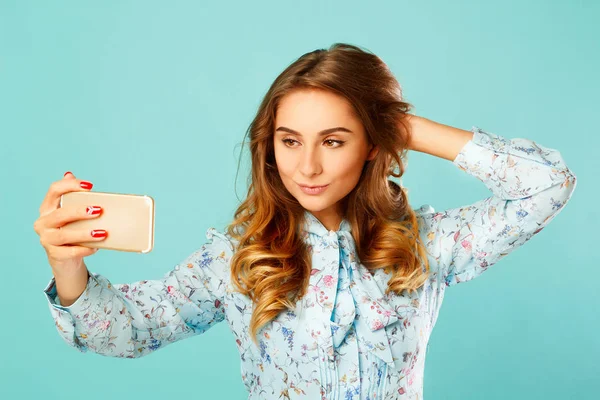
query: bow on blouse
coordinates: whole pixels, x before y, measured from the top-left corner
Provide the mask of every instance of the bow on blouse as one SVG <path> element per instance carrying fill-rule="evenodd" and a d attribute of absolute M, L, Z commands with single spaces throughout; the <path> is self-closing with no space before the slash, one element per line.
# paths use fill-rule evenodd
<path fill-rule="evenodd" d="M 313 245 L 313 266 L 313 275 L 310 280 L 319 288 L 315 301 L 320 304 L 313 308 L 323 313 L 331 323 L 331 338 L 334 346 L 339 347 L 350 329 L 353 324 L 357 334 L 357 339 L 375 355 L 388 363 L 394 363 L 384 327 L 399 320 L 394 310 L 383 298 L 383 294 L 369 270 L 357 261 L 356 249 L 349 222 L 345 218 L 341 223 L 338 231 L 328 231 L 322 223 L 311 213 L 307 211 L 304 231 L 317 236 L 310 238 Z M 315 272 L 314 268 L 323 268 Z"/>

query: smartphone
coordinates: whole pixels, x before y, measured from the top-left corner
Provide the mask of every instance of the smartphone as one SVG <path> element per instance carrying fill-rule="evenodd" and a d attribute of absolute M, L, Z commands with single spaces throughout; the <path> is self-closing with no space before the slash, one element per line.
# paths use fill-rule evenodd
<path fill-rule="evenodd" d="M 102 206 L 101 216 L 89 219 L 73 221 L 61 227 L 61 230 L 84 230 L 103 229 L 109 232 L 105 240 L 76 243 L 77 245 L 92 248 L 106 249 L 130 252 L 147 253 L 153 249 L 154 243 L 154 220 L 155 212 L 154 199 L 146 195 L 127 194 L 100 192 L 68 192 L 61 196 L 60 207 L 78 205 L 83 207 L 90 206 Z"/>

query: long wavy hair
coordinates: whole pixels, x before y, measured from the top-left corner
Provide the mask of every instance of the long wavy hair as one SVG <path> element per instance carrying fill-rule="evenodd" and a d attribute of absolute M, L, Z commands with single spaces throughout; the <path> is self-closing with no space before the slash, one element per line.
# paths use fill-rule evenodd
<path fill-rule="evenodd" d="M 311 256 L 298 228 L 304 221 L 304 209 L 285 187 L 278 173 L 274 153 L 274 136 L 276 111 L 283 96 L 297 89 L 319 89 L 333 92 L 346 98 L 350 103 L 356 116 L 363 124 L 369 143 L 379 146 L 379 152 L 373 160 L 366 162 L 357 185 L 340 203 L 343 215 L 350 223 L 359 261 L 370 271 L 381 268 L 391 275 L 386 292 L 400 294 L 404 290 L 415 291 L 423 285 L 429 273 L 425 247 L 419 237 L 416 215 L 409 205 L 406 190 L 387 177 L 400 178 L 404 172 L 411 132 L 407 119 L 412 105 L 402 100 L 401 87 L 385 63 L 373 53 L 350 44 L 335 43 L 328 49 L 320 49 L 304 54 L 285 69 L 271 85 L 246 133 L 250 137 L 251 167 L 247 197 L 236 210 L 233 222 L 226 227 L 227 232 L 238 244 L 231 261 L 232 282 L 239 292 L 250 297 L 253 303 L 250 331 L 253 341 L 257 344 L 257 332 L 284 310 L 295 308 L 295 303 L 306 293 L 311 269 Z"/>

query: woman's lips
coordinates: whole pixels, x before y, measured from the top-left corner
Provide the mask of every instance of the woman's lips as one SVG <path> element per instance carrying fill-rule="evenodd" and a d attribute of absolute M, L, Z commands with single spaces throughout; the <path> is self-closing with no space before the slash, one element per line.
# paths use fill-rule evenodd
<path fill-rule="evenodd" d="M 326 190 L 326 188 L 330 185 L 319 186 L 311 188 L 312 187 L 303 186 L 298 184 L 298 185 L 303 192 L 307 194 L 314 195 L 319 194 Z"/>

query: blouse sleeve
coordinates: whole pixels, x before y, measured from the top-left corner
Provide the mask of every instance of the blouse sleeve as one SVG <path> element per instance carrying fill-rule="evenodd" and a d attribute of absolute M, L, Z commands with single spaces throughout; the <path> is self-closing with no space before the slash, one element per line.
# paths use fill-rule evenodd
<path fill-rule="evenodd" d="M 176 341 L 202 333 L 225 318 L 224 297 L 229 277 L 229 262 L 233 252 L 233 246 L 228 235 L 220 233 L 213 227 L 206 231 L 207 242 L 159 280 L 144 280 L 129 284 L 112 284 L 108 279 L 97 273 L 91 273 L 86 288 L 80 297 L 68 307 L 60 305 L 53 278 L 44 290 L 52 316 L 59 334 L 68 344 L 82 352 L 89 351 L 110 357 L 133 358 L 140 357 Z"/>
<path fill-rule="evenodd" d="M 474 136 L 461 150 L 453 162 L 457 167 L 482 181 L 491 192 L 491 196 L 469 205 L 437 212 L 429 205 L 425 205 L 417 211 L 421 237 L 434 261 L 432 272 L 439 274 L 438 278 L 448 287 L 477 277 L 502 258 L 522 245 L 543 229 L 562 209 L 571 197 L 576 185 L 576 176 L 566 165 L 559 152 L 530 140 L 520 138 L 508 139 L 473 126 Z"/>

